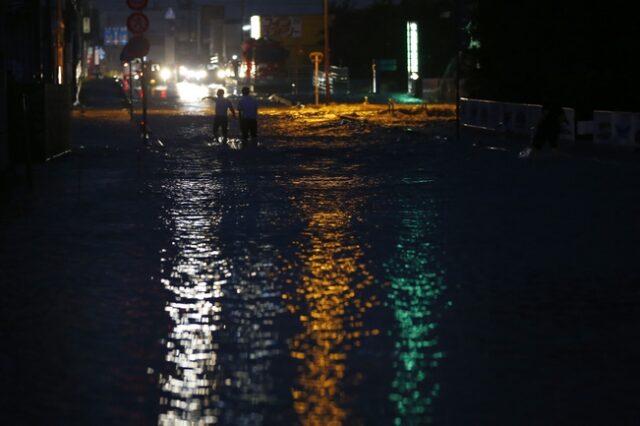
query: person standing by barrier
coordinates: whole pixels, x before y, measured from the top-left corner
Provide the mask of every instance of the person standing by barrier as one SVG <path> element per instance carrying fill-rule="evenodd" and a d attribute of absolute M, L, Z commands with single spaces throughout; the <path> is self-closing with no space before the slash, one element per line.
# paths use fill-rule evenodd
<path fill-rule="evenodd" d="M 202 99 L 211 99 L 215 101 L 215 109 L 213 127 L 213 132 L 215 140 L 218 141 L 218 130 L 221 129 L 222 137 L 223 137 L 222 144 L 226 146 L 228 138 L 228 129 L 229 125 L 228 118 L 228 110 L 235 119 L 236 115 L 235 110 L 230 100 L 224 97 L 224 89 L 218 89 L 216 93 L 217 95 L 215 99 L 209 96 Z"/>
<path fill-rule="evenodd" d="M 238 104 L 238 110 L 243 143 L 247 146 L 256 147 L 257 145 L 257 129 L 258 107 L 256 99 L 250 95 L 250 89 L 246 86 L 242 88 L 242 97 Z M 249 135 L 251 139 L 249 144 Z"/>
<path fill-rule="evenodd" d="M 557 101 L 548 101 L 543 104 L 541 116 L 536 125 L 531 146 L 522 156 L 528 156 L 532 154 L 539 153 L 548 143 L 553 153 L 557 150 L 558 144 L 558 139 L 563 126 L 566 121 L 566 117 L 563 109 Z"/>

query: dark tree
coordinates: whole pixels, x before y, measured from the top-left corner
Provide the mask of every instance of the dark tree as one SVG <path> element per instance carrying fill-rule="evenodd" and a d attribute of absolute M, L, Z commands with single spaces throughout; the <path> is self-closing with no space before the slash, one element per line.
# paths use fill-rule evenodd
<path fill-rule="evenodd" d="M 480 67 L 469 76 L 475 81 L 476 96 L 492 99 L 521 102 L 540 102 L 547 98 L 554 98 L 569 106 L 574 106 L 583 111 L 594 109 L 637 109 L 639 100 L 636 79 L 637 70 L 634 64 L 637 54 L 638 26 L 634 24 L 630 6 L 614 1 L 600 2 L 596 4 L 549 0 L 528 1 L 498 0 L 479 0 L 477 36 L 481 43 L 479 54 Z"/>
<path fill-rule="evenodd" d="M 366 9 L 353 9 L 348 1 L 333 5 L 331 12 L 334 17 L 331 28 L 331 42 L 332 64 L 349 67 L 351 76 L 355 78 L 366 78 L 370 76 L 372 59 L 396 59 L 400 64 L 405 55 L 405 23 L 397 12 L 397 7 L 392 4 L 376 4 Z"/>
<path fill-rule="evenodd" d="M 393 73 L 385 73 L 386 78 L 395 80 L 397 87 L 402 87 L 406 82 L 406 24 L 409 20 L 418 22 L 419 28 L 420 58 L 421 77 L 432 78 L 443 77 L 455 55 L 454 42 L 454 25 L 452 9 L 452 0 L 405 0 L 401 2 L 381 1 L 366 9 L 354 9 L 348 0 L 333 3 L 331 12 L 334 17 L 331 29 L 332 64 L 348 66 L 352 77 L 362 79 L 370 77 L 372 60 L 395 59 L 399 69 Z"/>

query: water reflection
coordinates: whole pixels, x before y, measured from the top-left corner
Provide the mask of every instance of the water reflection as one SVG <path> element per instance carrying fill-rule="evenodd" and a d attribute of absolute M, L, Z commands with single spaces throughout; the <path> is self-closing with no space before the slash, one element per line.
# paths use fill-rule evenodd
<path fill-rule="evenodd" d="M 434 373 L 445 353 L 438 346 L 437 329 L 439 316 L 447 305 L 442 296 L 445 290 L 444 273 L 438 265 L 437 251 L 433 244 L 435 240 L 433 234 L 437 228 L 434 213 L 428 209 L 410 209 L 402 212 L 401 224 L 396 256 L 385 265 L 391 284 L 389 295 L 389 305 L 393 310 L 396 323 L 396 338 L 393 367 L 395 371 L 390 398 L 396 409 L 396 417 L 394 421 L 395 425 L 418 425 L 432 422 L 431 407 L 439 394 L 440 386 Z"/>
<path fill-rule="evenodd" d="M 359 346 L 363 336 L 377 333 L 372 330 L 365 330 L 362 318 L 363 313 L 375 304 L 375 299 L 365 299 L 361 291 L 374 281 L 362 261 L 363 253 L 351 226 L 352 215 L 361 203 L 356 199 L 346 199 L 340 191 L 358 184 L 350 179 L 300 179 L 293 182 L 296 187 L 305 191 L 296 203 L 308 220 L 307 228 L 301 233 L 307 240 L 300 241 L 297 253 L 302 266 L 302 283 L 294 283 L 296 293 L 290 297 L 289 309 L 297 315 L 303 329 L 291 342 L 291 356 L 301 364 L 293 391 L 294 409 L 302 425 L 344 425 L 350 415 L 343 382 L 347 373 L 347 362 L 350 350 Z"/>
<path fill-rule="evenodd" d="M 264 192 L 255 176 L 216 158 L 206 158 L 198 151 L 187 149 L 176 152 L 174 168 L 163 192 L 169 195 L 166 219 L 173 237 L 171 249 L 164 253 L 162 283 L 169 294 L 166 309 L 172 321 L 166 342 L 166 366 L 158 375 L 162 393 L 158 423 L 162 425 L 256 425 L 266 423 L 278 396 L 274 389 L 273 359 L 287 355 L 286 347 L 275 328 L 274 319 L 285 310 L 277 280 L 273 280 L 277 250 L 270 242 L 270 234 L 260 226 L 274 227 L 273 223 L 262 224 L 258 217 L 266 208 L 262 196 Z M 252 235 L 251 240 L 240 236 Z"/>
<path fill-rule="evenodd" d="M 227 261 L 220 257 L 219 244 L 211 230 L 219 226 L 222 214 L 203 208 L 210 204 L 210 194 L 217 189 L 204 181 L 178 180 L 167 190 L 175 197 L 171 204 L 176 207 L 169 213 L 173 229 L 175 256 L 171 259 L 164 259 L 168 268 L 168 277 L 162 280 L 164 287 L 174 295 L 165 308 L 172 320 L 173 327 L 166 342 L 166 361 L 171 367 L 168 371 L 160 373 L 159 380 L 163 394 L 160 402 L 162 413 L 159 418 L 159 425 L 216 424 L 220 415 L 218 403 L 222 380 L 218 373 L 218 345 L 215 339 L 215 333 L 220 327 L 222 289 L 231 272 Z"/>

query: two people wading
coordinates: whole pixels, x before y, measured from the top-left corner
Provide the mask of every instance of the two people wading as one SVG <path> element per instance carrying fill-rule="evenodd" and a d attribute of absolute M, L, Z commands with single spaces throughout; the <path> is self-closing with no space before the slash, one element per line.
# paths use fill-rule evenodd
<path fill-rule="evenodd" d="M 222 133 L 222 145 L 226 146 L 228 142 L 229 114 L 235 119 L 238 115 L 242 139 L 242 143 L 244 147 L 257 147 L 257 129 L 258 107 L 256 99 L 250 95 L 250 89 L 247 87 L 242 87 L 242 96 L 237 106 L 237 116 L 236 110 L 230 100 L 224 96 L 224 89 L 218 89 L 215 98 L 209 96 L 204 98 L 214 100 L 215 104 L 213 126 L 213 134 L 216 141 L 219 141 L 219 133 Z"/>

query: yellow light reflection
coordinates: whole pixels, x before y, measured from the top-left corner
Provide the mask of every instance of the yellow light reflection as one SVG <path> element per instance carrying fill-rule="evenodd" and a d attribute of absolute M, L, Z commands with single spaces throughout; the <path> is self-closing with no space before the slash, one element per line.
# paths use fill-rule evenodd
<path fill-rule="evenodd" d="M 300 197 L 298 206 L 309 218 L 308 226 L 303 235 L 308 236 L 308 241 L 302 241 L 299 256 L 304 269 L 302 283 L 297 286 L 289 307 L 298 317 L 304 330 L 295 337 L 290 346 L 291 357 L 301 362 L 296 385 L 292 391 L 295 410 L 302 425 L 338 425 L 345 424 L 349 415 L 345 402 L 342 380 L 345 378 L 348 354 L 352 348 L 360 345 L 361 336 L 373 333 L 363 330 L 362 315 L 367 309 L 375 304 L 375 300 L 363 300 L 361 291 L 374 281 L 362 262 L 363 253 L 351 229 L 351 214 L 357 206 L 352 200 L 345 202 L 335 198 L 336 180 L 324 183 L 315 180 L 311 188 L 314 198 Z M 293 183 L 304 186 L 304 180 Z"/>

